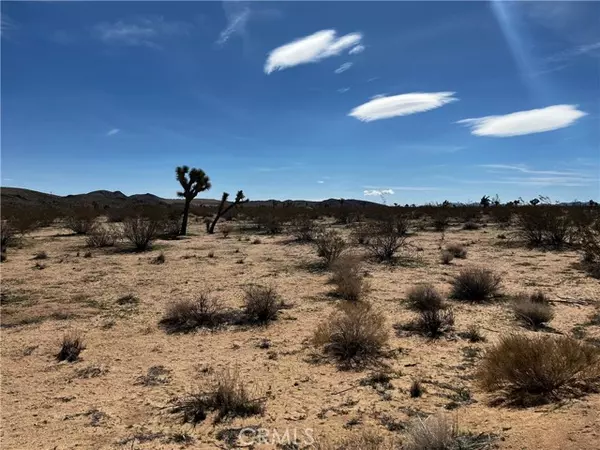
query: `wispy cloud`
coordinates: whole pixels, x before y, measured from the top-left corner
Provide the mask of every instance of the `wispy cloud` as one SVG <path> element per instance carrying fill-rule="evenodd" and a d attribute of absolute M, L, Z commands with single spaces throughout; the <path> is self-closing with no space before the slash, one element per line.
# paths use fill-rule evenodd
<path fill-rule="evenodd" d="M 114 128 L 110 130 L 105 134 L 108 136 L 112 136 L 118 134 L 120 131 L 120 129 L 116 128 Z"/>
<path fill-rule="evenodd" d="M 490 176 L 486 178 L 486 183 L 519 185 L 526 186 L 538 186 L 542 187 L 557 186 L 571 187 L 588 186 L 600 181 L 597 176 L 582 171 L 568 170 L 561 171 L 532 169 L 523 164 L 486 164 L 477 166 L 487 169 L 487 173 L 494 174 L 507 174 L 509 175 L 495 179 Z"/>
<path fill-rule="evenodd" d="M 453 96 L 455 92 L 438 92 L 436 93 L 413 93 L 390 96 L 380 96 L 353 109 L 348 115 L 366 122 L 413 114 L 427 111 L 438 108 L 447 104 L 459 100 Z"/>
<path fill-rule="evenodd" d="M 158 49 L 162 47 L 162 41 L 164 38 L 188 34 L 192 25 L 187 23 L 175 21 L 167 21 L 161 16 L 148 16 L 146 17 L 138 17 L 127 20 L 119 20 L 115 22 L 103 22 L 96 25 L 92 31 L 92 35 L 106 44 L 132 46 L 140 46 Z"/>
<path fill-rule="evenodd" d="M 246 26 L 250 17 L 251 11 L 249 6 L 246 2 L 224 1 L 223 6 L 227 20 L 227 26 L 222 30 L 216 43 L 216 44 L 221 45 L 225 44 L 230 38 L 232 36 L 236 34 L 243 36 L 246 34 Z"/>
<path fill-rule="evenodd" d="M 352 67 L 353 63 L 349 62 L 347 62 L 343 64 L 334 71 L 335 74 L 340 74 L 346 71 Z"/>
<path fill-rule="evenodd" d="M 18 26 L 16 22 L 7 15 L 5 13 L 1 13 L 0 16 L 0 34 L 3 38 L 10 34 L 10 32 L 18 28 Z"/>
<path fill-rule="evenodd" d="M 515 171 L 527 174 L 548 175 L 570 176 L 575 175 L 583 175 L 575 171 L 559 171 L 537 170 L 530 169 L 523 165 L 492 164 L 484 164 L 478 166 L 489 169 L 494 169 L 502 171 L 508 170 L 511 171 Z"/>
<path fill-rule="evenodd" d="M 317 183 L 319 184 L 323 184 L 326 182 L 323 180 L 318 180 Z"/>
<path fill-rule="evenodd" d="M 387 188 L 389 189 L 378 189 L 364 190 L 364 195 L 367 196 L 376 196 L 389 195 L 393 195 L 395 190 Z"/>
<path fill-rule="evenodd" d="M 351 48 L 349 52 L 347 52 L 351 55 L 362 53 L 365 49 L 365 46 L 359 44 Z"/>
<path fill-rule="evenodd" d="M 313 63 L 320 61 L 326 58 L 338 55 L 343 51 L 349 48 L 356 46 L 362 39 L 362 34 L 358 33 L 353 33 L 337 38 L 335 30 L 323 30 L 310 35 L 296 40 L 274 49 L 270 52 L 264 67 L 265 73 L 269 74 L 275 71 L 282 70 L 302 64 Z"/>
<path fill-rule="evenodd" d="M 337 90 L 337 92 L 342 93 L 348 92 L 351 89 L 347 87 L 344 88 L 341 88 Z"/>
<path fill-rule="evenodd" d="M 538 109 L 517 112 L 504 115 L 483 117 L 479 118 L 464 119 L 457 122 L 471 127 L 473 135 L 481 136 L 508 137 L 551 131 L 569 126 L 588 113 L 578 110 L 576 105 L 555 105 L 549 107 Z"/>
<path fill-rule="evenodd" d="M 386 190 L 391 192 L 386 192 L 385 193 L 386 189 L 381 190 L 374 186 L 364 186 L 365 189 L 371 189 L 367 192 L 380 192 L 386 194 L 392 194 L 396 191 L 435 191 L 441 188 L 422 186 L 392 186 Z M 371 194 L 374 195 L 379 195 L 377 194 Z"/>

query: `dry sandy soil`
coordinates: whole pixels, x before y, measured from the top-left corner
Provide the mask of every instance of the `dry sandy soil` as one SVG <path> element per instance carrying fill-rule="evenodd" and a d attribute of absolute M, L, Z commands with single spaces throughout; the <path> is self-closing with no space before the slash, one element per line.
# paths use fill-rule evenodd
<path fill-rule="evenodd" d="M 388 365 L 395 374 L 391 388 L 384 392 L 360 383 L 372 370 L 344 371 L 327 362 L 315 363 L 309 339 L 318 323 L 341 301 L 330 296 L 329 274 L 308 269 L 317 259 L 314 247 L 290 243 L 287 235 L 272 237 L 234 233 L 227 238 L 202 233 L 201 224 L 193 223 L 190 237 L 174 241 L 157 241 L 153 251 L 144 253 L 91 249 L 92 257 L 86 257 L 85 239 L 60 228 L 45 228 L 26 238 L 21 249 L 9 249 L 8 260 L 2 264 L 2 449 L 138 448 L 167 449 L 186 447 L 176 441 L 177 433 L 186 433 L 194 439 L 187 448 L 227 448 L 220 431 L 257 425 L 281 433 L 313 429 L 316 438 L 340 439 L 365 429 L 402 440 L 404 426 L 416 417 L 443 412 L 465 430 L 496 435 L 495 445 L 502 449 L 600 449 L 600 394 L 543 406 L 521 409 L 492 405 L 490 396 L 476 386 L 472 376 L 482 352 L 503 335 L 516 331 L 533 334 L 518 324 L 506 303 L 478 305 L 453 302 L 457 332 L 437 340 L 396 334 L 392 326 L 414 318 L 403 301 L 408 290 L 418 282 L 429 282 L 447 294 L 450 280 L 464 266 L 490 267 L 503 277 L 502 291 L 509 295 L 541 289 L 554 301 L 556 315 L 549 332 L 571 334 L 574 327 L 587 321 L 600 297 L 600 284 L 575 267 L 577 252 L 545 252 L 502 245 L 498 235 L 506 232 L 491 226 L 474 232 L 451 228 L 444 240 L 467 244 L 468 256 L 445 266 L 439 263 L 440 232 L 418 232 L 409 239 L 419 250 L 419 264 L 392 267 L 374 263 L 365 263 L 371 288 L 368 299 L 387 316 L 390 335 Z M 291 307 L 281 312 L 278 320 L 267 327 L 233 327 L 215 332 L 203 331 L 187 334 L 168 334 L 158 325 L 168 303 L 208 292 L 232 307 L 241 307 L 244 287 L 250 284 L 272 285 Z M 233 420 L 215 425 L 209 419 L 193 428 L 169 412 L 170 401 L 208 383 L 215 372 L 229 367 L 266 399 L 265 415 Z M 77 363 L 58 362 L 55 357 L 64 334 L 76 332 L 83 336 L 86 347 Z M 152 366 L 164 366 L 167 372 L 156 385 L 147 386 L 138 381 Z M 488 340 L 472 344 L 458 335 L 472 324 L 478 324 Z M 459 388 L 469 389 L 473 400 L 446 408 Z M 426 392 L 421 398 L 409 398 L 409 387 L 414 379 L 422 379 Z M 119 305 L 116 300 L 130 293 L 140 299 L 138 305 Z M 586 338 L 600 338 L 600 326 L 585 326 Z M 166 257 L 165 264 L 152 264 L 150 260 L 162 251 Z M 49 258 L 35 261 L 32 255 L 43 250 Z"/>

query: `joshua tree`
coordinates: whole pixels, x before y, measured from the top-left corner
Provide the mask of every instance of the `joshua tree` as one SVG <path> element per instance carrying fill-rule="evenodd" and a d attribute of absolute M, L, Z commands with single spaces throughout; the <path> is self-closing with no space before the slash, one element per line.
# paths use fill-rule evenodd
<path fill-rule="evenodd" d="M 245 199 L 245 196 L 242 190 L 237 192 L 235 201 L 225 208 L 225 204 L 229 196 L 228 192 L 224 192 L 216 215 L 213 221 L 209 225 L 207 222 L 207 232 L 212 235 L 219 218 L 236 206 L 240 204 L 245 203 L 249 201 L 249 199 Z"/>
<path fill-rule="evenodd" d="M 490 200 L 489 196 L 486 195 L 482 197 L 480 201 L 480 206 L 483 206 L 481 207 L 486 208 L 490 206 Z"/>
<path fill-rule="evenodd" d="M 181 230 L 181 235 L 186 235 L 189 210 L 191 202 L 201 191 L 209 190 L 211 186 L 209 178 L 203 170 L 194 168 L 190 170 L 188 166 L 181 166 L 176 168 L 176 176 L 184 191 L 177 192 L 177 196 L 185 198 L 185 202 Z"/>

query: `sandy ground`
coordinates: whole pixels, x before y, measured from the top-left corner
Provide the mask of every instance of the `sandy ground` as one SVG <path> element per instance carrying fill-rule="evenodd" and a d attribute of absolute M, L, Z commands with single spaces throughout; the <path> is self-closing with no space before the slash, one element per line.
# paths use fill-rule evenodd
<path fill-rule="evenodd" d="M 503 449 L 600 449 L 600 394 L 540 407 L 521 409 L 492 406 L 489 397 L 474 384 L 472 375 L 482 351 L 508 332 L 534 333 L 518 325 L 506 304 L 476 305 L 453 302 L 457 333 L 479 324 L 488 341 L 472 344 L 455 334 L 435 341 L 417 336 L 399 337 L 391 325 L 408 321 L 415 315 L 404 306 L 405 293 L 417 282 L 430 282 L 447 294 L 451 277 L 466 265 L 491 268 L 503 277 L 503 293 L 514 294 L 541 289 L 553 300 L 585 300 L 581 303 L 555 303 L 556 318 L 549 324 L 557 332 L 570 334 L 575 325 L 585 323 L 595 308 L 592 301 L 600 299 L 600 283 L 573 267 L 579 256 L 574 252 L 545 252 L 499 245 L 501 231 L 492 226 L 476 231 L 453 229 L 446 233 L 445 241 L 467 244 L 468 256 L 449 265 L 439 264 L 439 232 L 419 232 L 409 239 L 419 249 L 420 265 L 393 267 L 367 262 L 366 267 L 372 289 L 367 298 L 388 317 L 390 357 L 384 360 L 396 374 L 391 388 L 384 393 L 359 383 L 372 371 L 341 371 L 330 363 L 314 363 L 309 339 L 318 323 L 341 301 L 330 297 L 329 274 L 306 269 L 318 259 L 312 245 L 289 244 L 289 236 L 232 235 L 227 238 L 205 235 L 199 223 L 193 223 L 190 237 L 175 241 L 157 241 L 154 251 L 140 254 L 91 249 L 92 257 L 85 258 L 85 239 L 60 228 L 44 228 L 26 239 L 22 249 L 9 249 L 8 260 L 0 266 L 3 290 L 1 364 L 2 449 L 141 448 L 181 448 L 185 445 L 174 441 L 177 433 L 187 433 L 195 439 L 187 448 L 227 448 L 225 441 L 217 436 L 224 430 L 258 425 L 282 435 L 288 430 L 302 436 L 308 428 L 317 437 L 336 439 L 366 429 L 402 440 L 402 428 L 415 417 L 443 411 L 464 430 L 497 435 L 496 445 Z M 239 328 L 183 334 L 166 334 L 158 324 L 168 303 L 209 292 L 231 307 L 241 307 L 244 286 L 254 283 L 273 286 L 292 308 L 284 310 L 277 321 L 265 328 Z M 215 425 L 208 419 L 194 428 L 183 424 L 167 410 L 171 400 L 208 383 L 212 373 L 228 367 L 237 370 L 241 378 L 267 399 L 265 414 Z M 56 362 L 55 356 L 64 333 L 79 332 L 87 345 L 77 363 Z M 164 383 L 148 387 L 136 382 L 150 367 L 161 365 L 169 371 Z M 469 389 L 474 402 L 446 410 L 456 388 Z M 421 398 L 410 398 L 408 390 L 415 377 L 423 380 L 426 392 Z M 115 301 L 128 293 L 141 299 L 137 306 L 121 306 Z M 86 368 L 99 368 L 99 376 L 84 378 L 80 373 Z M 599 326 L 586 326 L 586 337 L 600 337 Z M 149 263 L 162 250 L 167 261 L 160 265 Z M 32 261 L 34 253 L 44 250 L 49 258 Z M 271 342 L 268 350 L 257 345 L 266 338 Z"/>

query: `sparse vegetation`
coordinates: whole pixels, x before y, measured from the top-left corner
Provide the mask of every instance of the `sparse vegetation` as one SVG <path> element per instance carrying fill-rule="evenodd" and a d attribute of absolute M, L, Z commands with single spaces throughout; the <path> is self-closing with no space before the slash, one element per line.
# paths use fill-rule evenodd
<path fill-rule="evenodd" d="M 500 342 L 487 351 L 477 374 L 481 386 L 488 391 L 502 394 L 508 402 L 522 404 L 536 403 L 540 401 L 554 400 L 564 395 L 569 396 L 577 395 L 595 388 L 600 380 L 600 349 L 579 341 L 563 336 L 553 337 L 546 335 L 531 336 L 516 334 L 501 338 Z"/>
<path fill-rule="evenodd" d="M 167 331 L 184 333 L 193 331 L 200 328 L 205 328 L 214 329 L 224 325 L 228 322 L 230 317 L 225 309 L 218 300 L 206 294 L 200 294 L 196 300 L 179 300 L 169 305 L 161 321 L 161 325 L 163 325 Z"/>
<path fill-rule="evenodd" d="M 149 250 L 152 241 L 156 238 L 160 229 L 160 221 L 154 218 L 139 216 L 125 218 L 123 224 L 123 236 L 133 244 L 136 250 L 141 251 Z"/>
<path fill-rule="evenodd" d="M 343 252 L 347 247 L 347 245 L 343 238 L 336 232 L 332 230 L 322 231 L 316 238 L 315 242 L 317 249 L 317 253 L 319 257 L 323 258 L 327 266 L 330 267 L 337 258 L 339 258 Z"/>
<path fill-rule="evenodd" d="M 493 436 L 482 434 L 476 435 L 469 433 L 460 432 L 457 425 L 444 415 L 433 415 L 424 420 L 418 418 L 412 423 L 407 432 L 402 450 L 482 450 L 490 448 L 493 440 Z"/>
<path fill-rule="evenodd" d="M 61 361 L 74 362 L 78 360 L 80 353 L 86 348 L 81 337 L 77 335 L 65 335 L 63 338 L 60 350 L 56 356 L 57 361 Z"/>
<path fill-rule="evenodd" d="M 245 289 L 244 306 L 244 310 L 247 320 L 252 323 L 262 324 L 266 324 L 276 319 L 279 311 L 283 305 L 274 288 L 262 286 L 251 286 Z"/>
<path fill-rule="evenodd" d="M 404 232 L 400 233 L 393 222 L 384 222 L 373 228 L 372 234 L 366 243 L 367 248 L 375 259 L 382 262 L 389 262 L 393 260 L 397 251 L 406 245 L 406 237 Z"/>
<path fill-rule="evenodd" d="M 151 263 L 154 264 L 164 264 L 166 260 L 166 256 L 165 256 L 164 252 L 161 251 L 158 255 L 151 259 Z"/>
<path fill-rule="evenodd" d="M 424 391 L 424 389 L 420 380 L 415 378 L 411 384 L 409 391 L 411 399 L 412 398 L 416 398 L 421 397 Z"/>
<path fill-rule="evenodd" d="M 87 234 L 86 239 L 86 246 L 91 247 L 98 248 L 114 246 L 120 235 L 119 231 L 115 227 L 101 226 L 96 226 L 91 232 Z"/>
<path fill-rule="evenodd" d="M 498 293 L 501 281 L 500 277 L 490 270 L 481 268 L 468 268 L 461 271 L 452 281 L 452 290 L 451 297 L 460 300 L 479 302 L 486 301 L 494 298 Z"/>
<path fill-rule="evenodd" d="M 183 423 L 197 424 L 205 420 L 209 412 L 216 412 L 213 423 L 218 423 L 226 419 L 231 419 L 237 417 L 245 417 L 262 414 L 265 408 L 263 399 L 257 396 L 255 392 L 248 389 L 246 385 L 239 377 L 236 371 L 226 370 L 214 376 L 210 389 L 200 390 L 176 401 L 172 412 L 181 416 Z"/>
<path fill-rule="evenodd" d="M 459 244 L 450 244 L 446 246 L 446 251 L 450 253 L 453 257 L 461 259 L 465 259 L 467 256 L 467 251 L 463 245 Z"/>
<path fill-rule="evenodd" d="M 385 318 L 383 314 L 373 309 L 368 303 L 362 302 L 344 304 L 327 319 L 318 326 L 313 337 L 313 344 L 335 359 L 343 366 L 354 367 L 374 362 L 381 354 L 383 349 L 389 338 L 387 329 L 385 325 Z"/>
<path fill-rule="evenodd" d="M 419 311 L 427 311 L 438 310 L 444 307 L 444 300 L 442 296 L 432 285 L 424 284 L 420 284 L 415 286 L 408 292 L 406 300 L 410 308 Z"/>
<path fill-rule="evenodd" d="M 453 253 L 447 250 L 442 250 L 440 256 L 440 260 L 442 264 L 450 264 L 454 258 L 454 257 Z"/>
<path fill-rule="evenodd" d="M 361 272 L 360 259 L 353 255 L 346 254 L 337 259 L 332 265 L 332 282 L 336 285 L 336 289 L 335 293 L 340 297 L 347 300 L 357 301 L 362 299 L 368 288 L 368 286 Z"/>
<path fill-rule="evenodd" d="M 547 301 L 533 301 L 536 300 L 545 300 L 545 298 L 535 294 L 530 297 L 524 296 L 520 296 L 513 301 L 512 308 L 518 320 L 522 321 L 525 325 L 535 329 L 545 326 L 545 324 L 553 319 L 554 315 L 553 309 Z"/>

